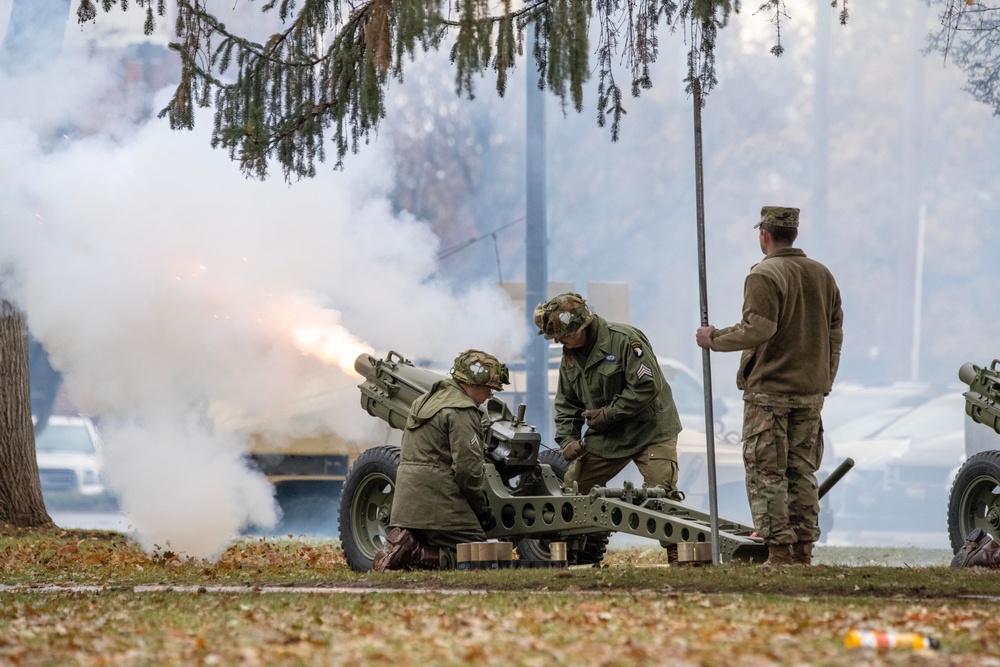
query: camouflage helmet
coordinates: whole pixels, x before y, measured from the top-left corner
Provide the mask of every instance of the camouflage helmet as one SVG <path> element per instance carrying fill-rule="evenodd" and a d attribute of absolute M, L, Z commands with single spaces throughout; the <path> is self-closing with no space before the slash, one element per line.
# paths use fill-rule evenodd
<path fill-rule="evenodd" d="M 495 357 L 482 351 L 470 349 L 457 356 L 450 371 L 453 378 L 458 381 L 469 384 L 487 386 L 496 390 L 503 390 L 503 384 L 509 384 L 509 375 L 507 367 Z"/>
<path fill-rule="evenodd" d="M 538 335 L 542 335 L 549 340 L 572 334 L 588 325 L 594 319 L 594 314 L 586 304 L 585 300 L 579 294 L 571 293 L 566 293 L 555 297 L 543 304 L 539 304 L 534 310 L 534 321 L 539 330 Z"/>

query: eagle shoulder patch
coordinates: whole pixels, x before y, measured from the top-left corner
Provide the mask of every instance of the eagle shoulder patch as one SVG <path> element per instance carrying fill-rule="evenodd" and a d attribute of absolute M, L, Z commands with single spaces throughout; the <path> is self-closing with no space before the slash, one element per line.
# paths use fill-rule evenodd
<path fill-rule="evenodd" d="M 631 342 L 631 346 L 633 353 L 637 358 L 641 358 L 644 354 L 641 343 L 639 341 Z"/>

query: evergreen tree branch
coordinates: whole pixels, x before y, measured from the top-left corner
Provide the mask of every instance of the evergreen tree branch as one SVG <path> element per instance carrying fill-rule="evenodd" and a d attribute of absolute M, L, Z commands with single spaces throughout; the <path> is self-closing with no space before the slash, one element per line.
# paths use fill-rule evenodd
<path fill-rule="evenodd" d="M 538 65 L 539 89 L 547 89 L 579 113 L 583 108 L 583 87 L 590 75 L 589 29 L 596 12 L 598 42 L 595 51 L 598 76 L 597 125 L 611 118 L 610 139 L 618 140 L 625 109 L 615 70 L 623 64 L 630 77 L 633 98 L 652 87 L 651 67 L 659 55 L 658 29 L 683 27 L 688 45 L 686 85 L 698 77 L 705 96 L 716 85 L 715 50 L 719 30 L 727 25 L 730 14 L 739 11 L 739 0 L 532 0 L 514 10 L 512 0 L 503 0 L 498 11 L 493 0 L 264 0 L 261 11 L 274 11 L 287 26 L 260 45 L 233 32 L 207 10 L 207 0 L 177 0 L 176 41 L 170 46 L 181 58 L 181 79 L 170 101 L 161 112 L 175 129 L 192 129 L 195 107 L 215 106 L 212 146 L 226 149 L 248 177 L 266 179 L 270 162 L 278 161 L 286 181 L 315 175 L 315 160 L 325 161 L 324 141 L 331 138 L 336 148 L 336 168 L 342 168 L 348 151 L 355 152 L 376 133 L 386 112 L 384 95 L 390 79 L 403 80 L 404 63 L 419 51 L 437 50 L 448 36 L 454 37 L 449 54 L 455 69 L 455 93 L 471 99 L 475 94 L 475 78 L 490 68 L 495 72 L 497 95 L 505 95 L 508 75 L 524 52 L 525 30 L 534 27 L 532 53 Z M 152 33 L 155 16 L 165 17 L 165 1 L 134 0 L 146 12 L 144 30 Z M 760 9 L 773 10 L 777 39 L 773 52 L 779 55 L 784 0 L 766 0 Z M 96 21 L 95 0 L 79 0 L 78 21 Z M 104 11 L 128 7 L 128 0 L 99 0 Z M 843 6 L 842 19 L 846 21 L 846 0 L 831 0 Z"/>

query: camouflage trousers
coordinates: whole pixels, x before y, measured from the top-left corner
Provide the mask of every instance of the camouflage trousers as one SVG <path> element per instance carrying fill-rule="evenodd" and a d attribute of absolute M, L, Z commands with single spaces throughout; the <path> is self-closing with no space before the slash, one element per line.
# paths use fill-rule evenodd
<path fill-rule="evenodd" d="M 820 537 L 818 485 L 815 474 L 821 463 L 823 452 L 822 427 L 820 415 L 822 404 L 797 407 L 766 405 L 745 401 L 743 432 L 743 450 L 748 498 L 756 532 L 768 544 L 783 545 L 798 542 L 814 542 Z"/>
<path fill-rule="evenodd" d="M 616 458 L 605 458 L 585 452 L 572 462 L 567 470 L 564 481 L 567 485 L 577 481 L 579 493 L 586 494 L 595 486 L 604 485 L 624 469 L 633 460 L 648 486 L 661 485 L 668 491 L 668 496 L 677 499 L 683 498 L 677 491 L 678 468 L 677 461 L 677 436 L 665 441 L 648 446 L 631 456 Z"/>

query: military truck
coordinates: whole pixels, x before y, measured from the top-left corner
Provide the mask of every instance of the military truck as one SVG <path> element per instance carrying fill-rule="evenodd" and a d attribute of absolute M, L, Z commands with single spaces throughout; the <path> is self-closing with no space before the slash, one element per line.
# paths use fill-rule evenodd
<path fill-rule="evenodd" d="M 285 442 L 259 435 L 252 436 L 248 458 L 250 463 L 264 474 L 275 489 L 275 497 L 283 516 L 273 531 L 277 534 L 304 534 L 334 537 L 337 533 L 336 515 L 341 493 L 350 465 L 371 444 L 351 442 L 331 433 L 298 438 Z"/>
<path fill-rule="evenodd" d="M 222 407 L 216 405 L 214 416 L 235 431 L 245 434 L 249 442 L 247 462 L 266 476 L 275 489 L 275 497 L 282 514 L 277 526 L 269 531 L 279 535 L 291 533 L 335 537 L 337 533 L 337 510 L 342 489 L 351 465 L 364 451 L 376 444 L 398 443 L 400 437 L 388 427 L 370 429 L 364 437 L 353 440 L 333 432 L 325 423 L 329 411 L 343 403 L 342 393 L 320 383 L 304 393 L 304 398 L 279 408 L 280 412 L 250 417 L 227 415 Z M 272 432 L 269 427 L 274 423 L 295 424 L 299 431 L 293 434 Z M 258 532 L 254 526 L 249 532 Z"/>
<path fill-rule="evenodd" d="M 972 423 L 967 424 L 966 459 L 955 475 L 948 503 L 948 529 L 951 546 L 956 553 L 964 544 L 966 536 L 975 528 L 980 528 L 993 538 L 1000 538 L 1000 439 L 996 438 L 1000 431 L 1000 360 L 994 360 L 987 369 L 970 363 L 963 364 L 959 371 L 959 379 L 970 387 L 964 394 L 966 401 L 966 412 Z"/>

